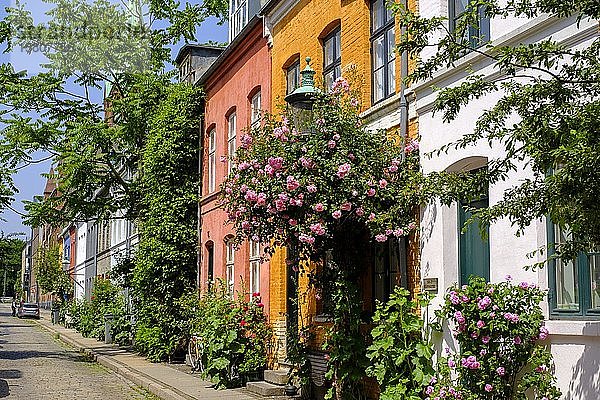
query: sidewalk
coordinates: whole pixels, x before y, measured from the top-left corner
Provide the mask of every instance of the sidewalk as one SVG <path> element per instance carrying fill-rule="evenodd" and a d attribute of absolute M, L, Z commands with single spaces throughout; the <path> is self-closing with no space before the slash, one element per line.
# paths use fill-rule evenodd
<path fill-rule="evenodd" d="M 37 321 L 40 326 L 48 331 L 62 341 L 79 351 L 90 355 L 100 364 L 129 380 L 139 386 L 144 388 L 164 400 L 254 400 L 258 398 L 249 394 L 243 389 L 216 390 L 211 387 L 211 383 L 203 381 L 200 378 L 159 363 L 151 363 L 144 358 L 114 345 L 108 345 L 94 339 L 82 337 L 77 331 L 52 324 L 49 311 L 41 310 L 41 319 Z"/>

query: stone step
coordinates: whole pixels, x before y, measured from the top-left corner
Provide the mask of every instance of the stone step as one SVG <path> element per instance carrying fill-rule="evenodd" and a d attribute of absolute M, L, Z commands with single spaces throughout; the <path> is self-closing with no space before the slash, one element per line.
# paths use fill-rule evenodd
<path fill-rule="evenodd" d="M 277 385 L 263 381 L 257 382 L 249 382 L 246 384 L 246 388 L 249 392 L 257 394 L 266 397 L 281 396 L 285 395 L 284 386 Z"/>
<path fill-rule="evenodd" d="M 264 370 L 264 381 L 277 385 L 285 386 L 288 382 L 288 369 L 279 369 L 277 370 Z"/>

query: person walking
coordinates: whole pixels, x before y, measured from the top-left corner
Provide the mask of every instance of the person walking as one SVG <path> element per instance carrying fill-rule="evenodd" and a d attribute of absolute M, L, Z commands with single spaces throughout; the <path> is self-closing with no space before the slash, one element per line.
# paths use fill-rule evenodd
<path fill-rule="evenodd" d="M 11 305 L 12 311 L 12 316 L 15 317 L 16 315 L 16 300 L 13 298 Z"/>

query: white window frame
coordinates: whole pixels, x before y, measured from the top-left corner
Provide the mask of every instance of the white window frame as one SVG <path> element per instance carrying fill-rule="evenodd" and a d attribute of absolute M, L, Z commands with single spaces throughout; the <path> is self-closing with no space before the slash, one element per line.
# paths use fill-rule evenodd
<path fill-rule="evenodd" d="M 234 168 L 235 163 L 234 162 L 235 153 L 236 147 L 236 130 L 237 126 L 236 122 L 237 122 L 236 112 L 234 111 L 229 115 L 228 120 L 228 133 L 227 142 L 228 160 L 228 164 L 227 173 L 230 174 Z"/>
<path fill-rule="evenodd" d="M 325 89 L 329 91 L 336 80 L 341 77 L 341 28 L 339 27 L 331 32 L 323 41 L 323 78 Z M 331 60 L 327 65 L 328 53 L 332 53 L 330 56 Z M 330 78 L 328 82 L 328 77 Z"/>
<path fill-rule="evenodd" d="M 248 22 L 248 0 L 230 0 L 230 13 L 229 17 L 230 25 L 230 41 L 232 41 L 241 31 Z"/>
<path fill-rule="evenodd" d="M 208 164 L 208 192 L 211 193 L 215 191 L 216 187 L 216 131 L 213 127 L 208 134 L 209 143 Z"/>
<path fill-rule="evenodd" d="M 287 68 L 286 69 L 286 93 L 289 94 L 293 92 L 296 88 L 300 86 L 301 82 L 300 81 L 300 60 L 298 59 Z"/>
<path fill-rule="evenodd" d="M 249 245 L 250 249 L 249 254 L 250 285 L 250 293 L 260 293 L 260 268 L 261 264 L 260 251 L 260 242 L 250 240 Z"/>
<path fill-rule="evenodd" d="M 251 125 L 253 128 L 256 127 L 260 125 L 261 113 L 261 93 L 260 89 L 257 93 L 252 96 L 251 101 Z"/>
<path fill-rule="evenodd" d="M 228 293 L 232 299 L 234 297 L 235 283 L 235 243 L 231 240 L 226 240 L 226 280 Z"/>

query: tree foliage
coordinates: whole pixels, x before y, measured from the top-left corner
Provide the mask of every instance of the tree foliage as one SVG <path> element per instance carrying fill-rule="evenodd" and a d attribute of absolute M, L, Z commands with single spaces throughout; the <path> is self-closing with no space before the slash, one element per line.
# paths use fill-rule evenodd
<path fill-rule="evenodd" d="M 36 280 L 43 292 L 57 294 L 60 298 L 64 298 L 64 295 L 68 295 L 72 294 L 73 288 L 72 281 L 67 272 L 63 270 L 61 262 L 61 252 L 58 244 L 46 246 L 42 246 L 39 248 L 34 261 L 34 268 Z"/>
<path fill-rule="evenodd" d="M 2 296 L 14 296 L 17 282 L 20 284 L 20 275 L 22 263 L 21 260 L 22 252 L 25 242 L 11 234 L 5 235 L 2 231 L 0 234 L 0 280 L 2 280 Z"/>
<path fill-rule="evenodd" d="M 135 173 L 148 132 L 146 122 L 150 120 L 145 105 L 154 101 L 156 88 L 141 86 L 137 76 L 162 77 L 145 83 L 157 85 L 169 85 L 172 74 L 164 74 L 165 64 L 171 62 L 169 46 L 182 40 L 193 40 L 199 24 L 212 15 L 224 20 L 228 2 L 221 0 L 190 2 L 136 1 L 117 3 L 101 0 L 90 2 L 79 0 L 52 0 L 47 22 L 40 23 L 33 20 L 32 11 L 20 2 L 7 9 L 7 14 L 0 24 L 0 41 L 8 51 L 39 52 L 48 60 L 41 72 L 16 71 L 11 63 L 0 64 L 0 121 L 2 128 L 0 143 L 0 206 L 8 207 L 16 189 L 10 176 L 18 170 L 51 157 L 54 164 L 58 188 L 56 195 L 26 204 L 27 215 L 26 222 L 35 226 L 49 222 L 64 222 L 106 217 L 117 210 L 123 210 L 133 219 L 136 215 L 138 199 L 132 196 L 131 187 L 139 175 Z"/>
<path fill-rule="evenodd" d="M 196 285 L 197 208 L 199 176 L 198 171 L 198 148 L 200 128 L 201 93 L 199 89 L 186 84 L 178 84 L 165 87 L 157 94 L 160 100 L 150 113 L 148 139 L 140 161 L 140 171 L 141 179 L 135 189 L 140 199 L 139 229 L 140 239 L 139 247 L 136 253 L 132 281 L 137 313 L 137 331 L 136 344 L 150 359 L 159 360 L 169 357 L 181 346 L 186 330 L 183 324 L 187 323 L 179 303 L 186 292 Z"/>
<path fill-rule="evenodd" d="M 559 255 L 571 257 L 578 251 L 596 247 L 600 242 L 600 211 L 597 200 L 600 193 L 600 101 L 600 40 L 597 36 L 586 45 L 570 47 L 551 37 L 534 43 L 509 44 L 479 43 L 476 48 L 466 39 L 468 30 L 478 25 L 480 9 L 495 23 L 509 17 L 540 17 L 568 19 L 578 24 L 599 20 L 600 12 L 597 1 L 513 0 L 472 0 L 457 22 L 455 31 L 449 31 L 446 17 L 426 18 L 399 5 L 394 6 L 405 30 L 398 51 L 405 51 L 416 60 L 416 67 L 408 77 L 409 82 L 426 81 L 445 68 L 452 68 L 469 53 L 481 58 L 495 70 L 491 76 L 475 70 L 459 85 L 440 89 L 433 109 L 446 122 L 456 120 L 466 106 L 491 93 L 497 94 L 500 98 L 493 106 L 480 114 L 472 130 L 457 141 L 437 150 L 445 151 L 451 148 L 464 148 L 482 142 L 505 148 L 505 155 L 489 161 L 488 170 L 469 177 L 441 173 L 431 174 L 429 188 L 447 202 L 459 198 L 474 197 L 482 184 L 492 184 L 508 179 L 511 173 L 525 166 L 533 171 L 533 175 L 506 191 L 502 199 L 489 208 L 477 210 L 472 216 L 488 223 L 507 217 L 517 228 L 519 233 L 532 222 L 547 216 L 555 223 L 569 228 L 574 238 L 557 249 Z M 424 50 L 432 54 L 420 58 Z"/>

